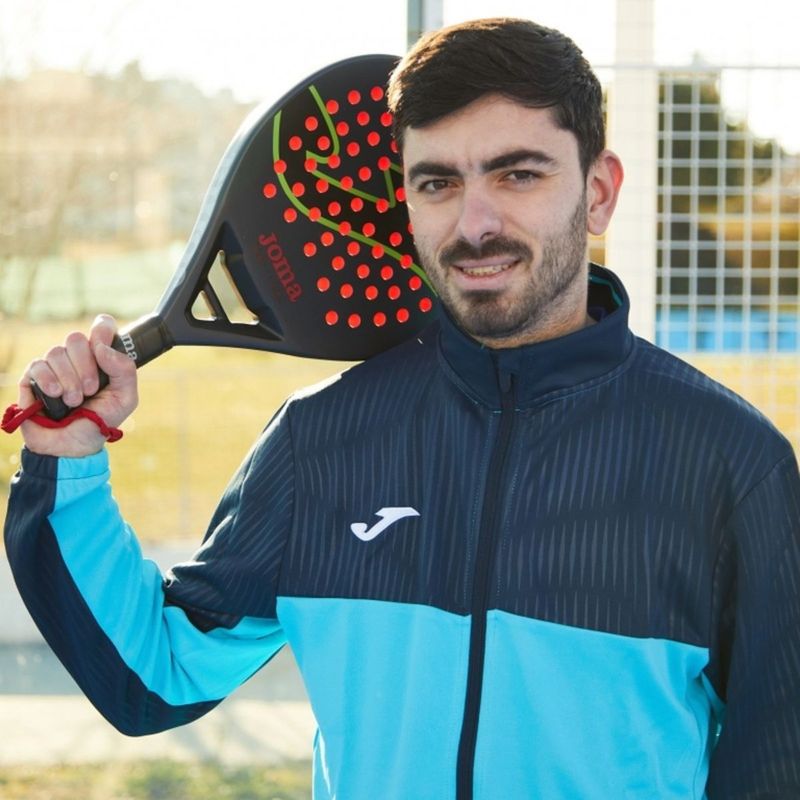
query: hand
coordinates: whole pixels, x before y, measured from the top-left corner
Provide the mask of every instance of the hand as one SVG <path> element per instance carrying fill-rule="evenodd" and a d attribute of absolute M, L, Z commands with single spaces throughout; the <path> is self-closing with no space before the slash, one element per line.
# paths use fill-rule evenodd
<path fill-rule="evenodd" d="M 77 331 L 68 335 L 63 346 L 54 347 L 42 358 L 31 362 L 19 382 L 19 407 L 26 408 L 36 401 L 29 384 L 33 378 L 45 394 L 61 398 L 66 405 L 73 407 L 84 405 L 99 415 L 110 427 L 118 427 L 134 410 L 138 402 L 136 367 L 131 358 L 109 347 L 117 329 L 116 321 L 108 315 L 101 315 L 96 318 L 88 337 Z M 99 452 L 106 440 L 92 421 L 80 419 L 63 428 L 47 429 L 27 420 L 20 428 L 27 449 L 40 454 L 69 457 L 80 457 Z M 109 376 L 109 383 L 98 395 L 98 366 Z M 84 397 L 92 398 L 84 404 Z"/>

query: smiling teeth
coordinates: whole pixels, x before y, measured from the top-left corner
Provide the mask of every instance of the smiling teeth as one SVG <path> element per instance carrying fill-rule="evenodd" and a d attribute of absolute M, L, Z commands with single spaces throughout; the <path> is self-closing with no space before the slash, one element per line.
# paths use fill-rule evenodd
<path fill-rule="evenodd" d="M 473 267 L 459 267 L 466 275 L 477 277 L 489 276 L 497 274 L 510 268 L 511 264 L 501 264 L 495 265 Z"/>

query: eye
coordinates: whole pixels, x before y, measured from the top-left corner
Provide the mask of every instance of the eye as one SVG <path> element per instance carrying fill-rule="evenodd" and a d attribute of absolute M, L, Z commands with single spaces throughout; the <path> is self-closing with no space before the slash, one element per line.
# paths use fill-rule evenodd
<path fill-rule="evenodd" d="M 504 179 L 512 184 L 521 185 L 529 184 L 534 182 L 540 178 L 540 174 L 529 170 L 514 170 L 505 174 Z"/>
<path fill-rule="evenodd" d="M 433 178 L 431 179 L 421 181 L 416 187 L 416 191 L 423 194 L 437 194 L 447 189 L 451 186 L 451 182 L 447 179 L 443 178 Z"/>

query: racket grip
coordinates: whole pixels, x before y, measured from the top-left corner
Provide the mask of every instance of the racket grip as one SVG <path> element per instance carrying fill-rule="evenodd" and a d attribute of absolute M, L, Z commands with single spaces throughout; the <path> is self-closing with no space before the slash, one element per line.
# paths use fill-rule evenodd
<path fill-rule="evenodd" d="M 30 383 L 31 389 L 35 397 L 43 403 L 42 413 L 51 419 L 59 421 L 67 416 L 74 409 L 64 403 L 61 397 L 53 397 L 45 394 L 35 380 L 31 379 Z M 107 374 L 98 368 L 98 376 L 99 382 L 98 393 L 109 384 L 109 378 Z M 113 348 L 121 352 L 125 352 L 124 346 L 121 339 L 116 335 L 111 344 Z M 83 400 L 90 399 L 86 396 Z"/>
<path fill-rule="evenodd" d="M 126 355 L 136 363 L 137 368 L 173 347 L 173 341 L 160 316 L 152 315 L 139 320 L 126 330 L 121 331 L 119 335 L 115 335 L 111 343 L 112 348 Z M 64 403 L 60 397 L 52 397 L 45 394 L 35 381 L 31 380 L 30 384 L 35 397 L 43 402 L 42 413 L 57 422 L 65 417 L 74 409 Z M 109 376 L 98 368 L 99 387 L 98 393 L 109 384 Z"/>

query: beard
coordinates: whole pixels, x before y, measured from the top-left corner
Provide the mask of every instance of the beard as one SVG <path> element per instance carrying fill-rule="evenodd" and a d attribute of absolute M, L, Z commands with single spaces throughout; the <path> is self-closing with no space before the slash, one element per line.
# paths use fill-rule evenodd
<path fill-rule="evenodd" d="M 435 255 L 419 249 L 419 254 L 428 275 L 442 303 L 458 325 L 469 335 L 478 340 L 498 341 L 526 336 L 544 328 L 569 305 L 571 290 L 584 273 L 586 266 L 587 239 L 586 220 L 587 200 L 584 192 L 565 227 L 541 241 L 541 262 L 533 268 L 534 254 L 530 246 L 519 240 L 499 235 L 476 247 L 460 238 L 443 249 L 437 260 Z M 523 287 L 516 287 L 513 292 L 500 292 L 489 290 L 460 291 L 447 282 L 447 274 L 459 261 L 489 258 L 496 256 L 507 256 L 529 266 L 527 279 Z"/>

